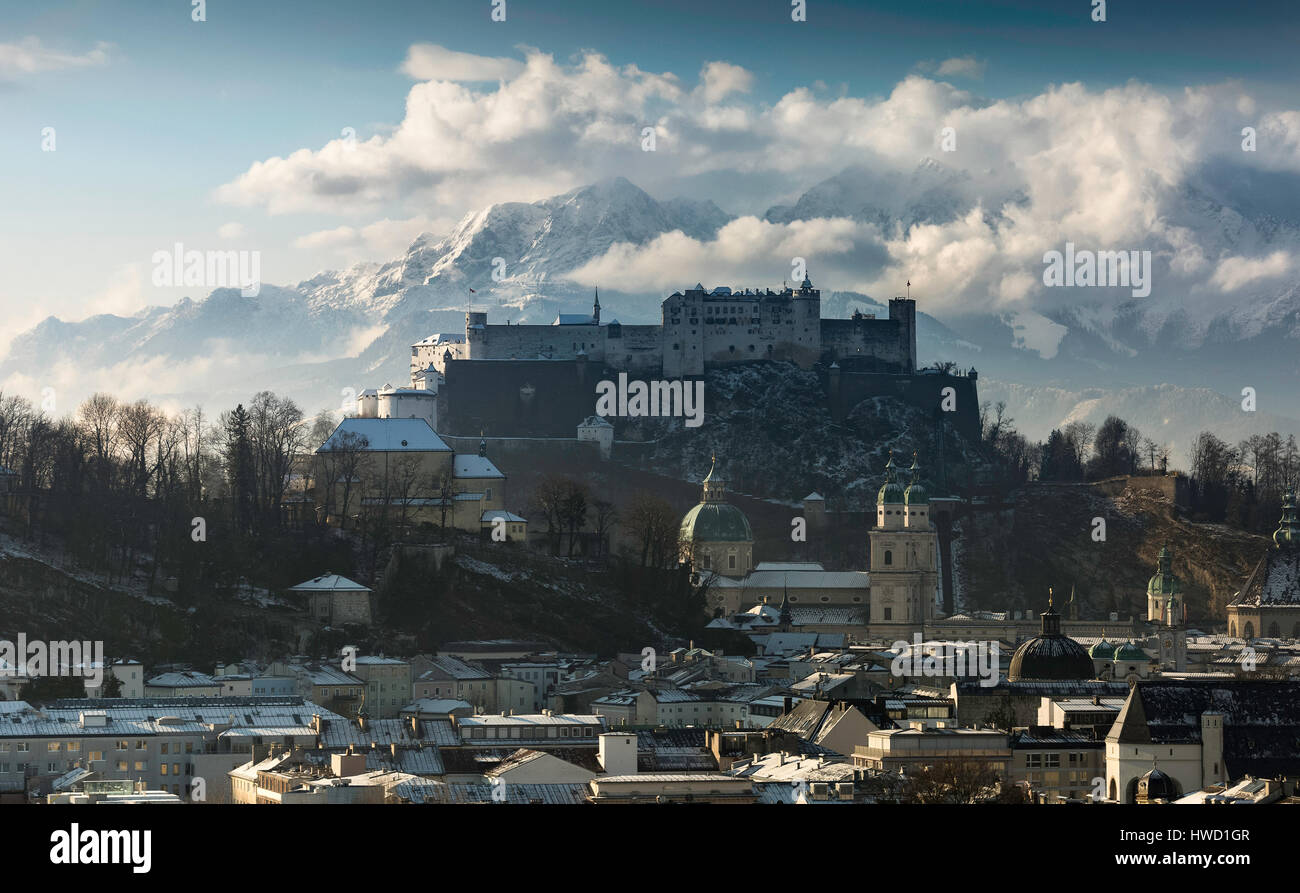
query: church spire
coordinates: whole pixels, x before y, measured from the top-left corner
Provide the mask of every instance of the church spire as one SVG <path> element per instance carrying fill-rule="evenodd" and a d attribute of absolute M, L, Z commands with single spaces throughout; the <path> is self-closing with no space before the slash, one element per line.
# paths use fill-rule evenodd
<path fill-rule="evenodd" d="M 723 470 L 719 464 L 715 453 L 712 457 L 712 462 L 710 470 L 703 480 L 702 485 L 702 495 L 701 502 L 710 503 L 726 502 L 726 482 Z"/>
<path fill-rule="evenodd" d="M 1049 587 L 1048 609 L 1041 616 L 1041 635 L 1046 636 L 1056 636 L 1061 635 L 1060 616 L 1053 607 L 1054 596 L 1053 589 Z"/>
<path fill-rule="evenodd" d="M 593 311 L 593 324 L 600 325 L 600 307 L 598 291 L 598 287 L 595 287 L 595 297 Z"/>
<path fill-rule="evenodd" d="M 1283 502 L 1283 513 L 1279 523 L 1279 529 L 1272 535 L 1277 548 L 1295 548 L 1300 545 L 1300 522 L 1297 518 L 1296 494 L 1293 488 L 1285 494 Z"/>

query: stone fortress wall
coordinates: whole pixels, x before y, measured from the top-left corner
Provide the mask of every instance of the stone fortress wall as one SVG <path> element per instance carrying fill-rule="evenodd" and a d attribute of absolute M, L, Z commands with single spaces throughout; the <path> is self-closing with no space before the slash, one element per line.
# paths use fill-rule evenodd
<path fill-rule="evenodd" d="M 598 298 L 590 315 L 562 315 L 551 325 L 490 325 L 486 311 L 468 312 L 464 334 L 434 336 L 412 346 L 411 376 L 431 365 L 445 376 L 447 363 L 456 360 L 587 360 L 618 371 L 676 379 L 704 374 L 705 368 L 761 360 L 788 361 L 807 369 L 820 362 L 834 362 L 865 371 L 908 373 L 916 369 L 915 301 L 904 298 L 891 299 L 887 320 L 858 313 L 848 320 L 822 320 L 820 292 L 806 278 L 799 288 L 734 290 L 724 287 L 707 290 L 701 285 L 671 295 L 661 303 L 661 325 L 624 325 L 614 320 L 602 325 Z"/>
<path fill-rule="evenodd" d="M 856 313 L 849 319 L 820 319 L 820 291 L 807 279 L 797 288 L 769 289 L 691 288 L 663 300 L 661 325 L 623 325 L 617 321 L 601 322 L 598 297 L 589 315 L 561 315 L 553 325 L 493 325 L 484 311 L 467 313 L 465 334 L 436 335 L 412 346 L 411 371 L 414 382 L 432 365 L 439 379 L 437 416 L 448 434 L 472 437 L 485 430 L 491 436 L 573 438 L 578 424 L 594 412 L 596 383 L 622 372 L 640 379 L 698 378 L 709 368 L 765 360 L 792 362 L 804 369 L 819 369 L 831 411 L 840 419 L 864 398 L 889 395 L 926 408 L 938 408 L 946 386 L 956 391 L 956 411 L 949 421 L 966 436 L 978 438 L 978 401 L 975 375 L 951 375 L 917 370 L 915 300 L 892 298 L 887 319 Z"/>

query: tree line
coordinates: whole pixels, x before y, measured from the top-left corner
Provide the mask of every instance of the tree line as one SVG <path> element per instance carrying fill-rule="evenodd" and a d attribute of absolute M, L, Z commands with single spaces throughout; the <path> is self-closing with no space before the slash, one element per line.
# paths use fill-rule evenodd
<path fill-rule="evenodd" d="M 170 413 L 144 399 L 128 403 L 106 393 L 94 393 L 68 415 L 56 419 L 21 396 L 0 394 L 0 466 L 9 471 L 0 498 L 8 529 L 22 538 L 58 544 L 80 566 L 104 574 L 111 584 L 146 574 L 147 589 L 184 592 L 236 586 L 242 580 L 283 585 L 268 568 L 294 573 L 318 551 L 302 537 L 308 519 L 287 515 L 283 505 L 302 461 L 334 428 L 330 413 L 309 421 L 293 400 L 262 390 L 249 401 L 211 417 L 200 407 Z M 283 550 L 280 561 L 265 560 L 276 549 Z M 291 549 L 285 540 L 300 540 Z"/>
<path fill-rule="evenodd" d="M 1014 420 L 1007 415 L 1005 403 L 984 404 L 980 413 L 982 444 L 993 458 L 1006 482 L 1015 485 L 1030 480 L 1073 482 L 1093 481 L 1120 475 L 1162 475 L 1171 473 L 1169 447 L 1143 435 L 1135 425 L 1115 415 L 1108 415 L 1100 425 L 1077 420 L 1051 432 L 1044 442 L 1031 442 L 1014 428 Z M 1188 496 L 1193 517 L 1198 520 L 1228 523 L 1247 530 L 1265 534 L 1275 529 L 1283 494 L 1300 483 L 1300 455 L 1295 434 L 1255 434 L 1233 445 L 1207 430 L 1196 435 L 1188 451 Z"/>

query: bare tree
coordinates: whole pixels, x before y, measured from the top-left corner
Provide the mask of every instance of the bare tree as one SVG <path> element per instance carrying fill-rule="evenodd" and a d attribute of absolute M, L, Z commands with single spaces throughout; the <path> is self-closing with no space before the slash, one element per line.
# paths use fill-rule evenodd
<path fill-rule="evenodd" d="M 369 441 L 364 436 L 351 431 L 338 432 L 316 453 L 319 470 L 317 475 L 318 489 L 323 488 L 324 516 L 328 518 L 334 506 L 334 496 L 340 489 L 339 511 L 340 527 L 346 528 L 353 490 L 359 483 L 358 472 L 367 456 Z M 318 492 L 318 501 L 322 495 Z"/>

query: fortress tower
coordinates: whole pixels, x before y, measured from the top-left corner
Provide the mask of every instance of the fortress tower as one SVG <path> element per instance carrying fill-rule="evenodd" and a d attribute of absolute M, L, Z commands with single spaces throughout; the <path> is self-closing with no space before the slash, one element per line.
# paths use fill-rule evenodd
<path fill-rule="evenodd" d="M 914 372 L 917 367 L 916 326 L 916 302 L 909 298 L 897 297 L 890 300 L 889 305 L 889 318 L 898 322 L 899 326 L 899 339 L 902 350 L 905 356 L 905 372 Z"/>

